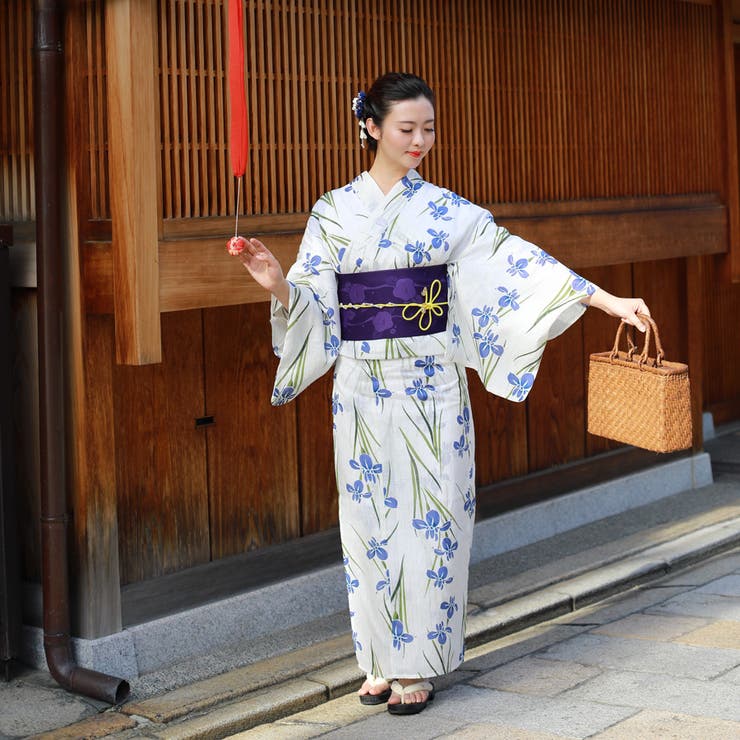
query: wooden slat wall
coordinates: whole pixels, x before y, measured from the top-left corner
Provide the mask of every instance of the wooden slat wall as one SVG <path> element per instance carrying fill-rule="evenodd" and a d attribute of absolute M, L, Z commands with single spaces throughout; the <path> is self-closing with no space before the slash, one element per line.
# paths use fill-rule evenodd
<path fill-rule="evenodd" d="M 439 97 L 439 143 L 424 168 L 428 179 L 445 183 L 477 201 L 549 200 L 716 191 L 719 174 L 712 138 L 716 109 L 711 7 L 668 0 L 510 0 L 498 3 L 439 0 L 383 0 L 378 3 L 270 0 L 247 0 L 245 10 L 251 158 L 243 195 L 242 212 L 256 214 L 307 211 L 320 192 L 352 178 L 371 158 L 357 146 L 357 128 L 348 104 L 356 90 L 387 69 L 415 70 L 428 80 Z M 225 78 L 222 57 L 227 42 L 222 3 L 214 0 L 160 0 L 160 36 L 164 218 L 216 216 L 234 212 L 235 190 L 227 159 Z"/>
<path fill-rule="evenodd" d="M 22 0 L 6 0 L 0 16 L 0 221 L 31 221 L 35 214 L 33 176 L 33 124 L 32 109 L 29 103 L 32 92 L 32 26 L 33 4 Z"/>

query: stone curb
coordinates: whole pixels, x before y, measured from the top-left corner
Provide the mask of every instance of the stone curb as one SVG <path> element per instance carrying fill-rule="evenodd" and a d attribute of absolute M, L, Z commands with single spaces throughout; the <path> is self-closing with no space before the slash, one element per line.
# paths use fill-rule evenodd
<path fill-rule="evenodd" d="M 467 624 L 466 645 L 473 647 L 568 613 L 640 584 L 660 577 L 740 545 L 740 517 L 706 527 L 628 556 L 623 560 L 596 568 L 592 571 L 558 581 L 522 597 L 470 614 Z M 173 738 L 216 738 L 248 729 L 323 703 L 358 689 L 363 677 L 349 654 L 287 681 L 253 691 L 242 689 L 242 698 L 237 698 L 238 688 L 230 692 L 231 703 L 218 705 L 207 714 L 171 724 L 144 724 L 139 727 L 148 737 Z M 184 703 L 172 712 L 172 718 L 184 716 L 194 710 L 203 710 L 207 701 L 191 707 L 183 694 Z M 320 653 L 323 645 L 317 644 L 311 648 Z M 243 685 L 243 676 L 237 671 L 239 682 Z M 226 683 L 230 674 L 225 674 L 221 679 Z M 132 737 L 128 732 L 119 737 Z"/>

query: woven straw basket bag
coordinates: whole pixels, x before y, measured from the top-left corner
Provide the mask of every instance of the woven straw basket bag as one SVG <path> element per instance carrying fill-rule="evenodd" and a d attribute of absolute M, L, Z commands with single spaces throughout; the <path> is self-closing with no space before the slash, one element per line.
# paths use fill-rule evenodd
<path fill-rule="evenodd" d="M 619 345 L 624 323 L 620 322 L 613 349 L 608 352 L 590 354 L 588 389 L 588 432 L 656 452 L 670 452 L 691 447 L 692 441 L 691 407 L 688 365 L 665 360 L 657 326 L 653 319 L 644 315 L 638 315 L 646 325 L 645 342 L 642 353 L 636 356 L 637 348 L 629 337 L 627 352 L 621 351 Z M 651 335 L 655 338 L 656 358 L 648 357 Z"/>

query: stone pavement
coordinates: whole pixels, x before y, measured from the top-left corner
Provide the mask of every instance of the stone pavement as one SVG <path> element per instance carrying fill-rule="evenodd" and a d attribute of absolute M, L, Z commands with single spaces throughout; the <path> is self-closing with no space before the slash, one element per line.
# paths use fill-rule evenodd
<path fill-rule="evenodd" d="M 361 707 L 355 695 L 348 695 L 278 721 L 231 736 L 248 740 L 326 737 L 338 740 L 376 737 L 401 738 L 505 738 L 509 740 L 541 740 L 561 738 L 596 738 L 607 740 L 646 738 L 713 740 L 740 739 L 740 548 L 692 568 L 502 639 L 471 649 L 461 669 L 438 685 L 438 696 L 423 713 L 412 717 L 393 717 L 382 708 Z"/>

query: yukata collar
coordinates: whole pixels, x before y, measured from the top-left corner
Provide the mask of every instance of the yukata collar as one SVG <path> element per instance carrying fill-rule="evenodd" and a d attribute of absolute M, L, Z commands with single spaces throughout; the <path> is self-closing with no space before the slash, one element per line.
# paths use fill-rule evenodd
<path fill-rule="evenodd" d="M 424 180 L 415 168 L 407 171 L 406 175 L 397 182 L 386 195 L 384 194 L 377 183 L 368 171 L 363 171 L 356 181 L 355 188 L 356 192 L 362 197 L 368 207 L 373 208 L 383 205 L 389 202 L 399 195 L 407 186 L 405 183 L 409 181 L 413 183 Z"/>

